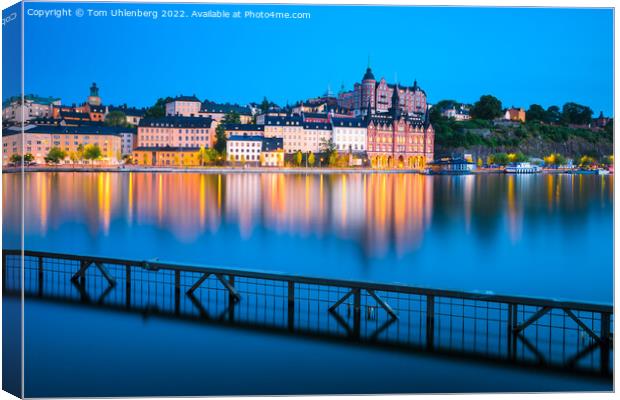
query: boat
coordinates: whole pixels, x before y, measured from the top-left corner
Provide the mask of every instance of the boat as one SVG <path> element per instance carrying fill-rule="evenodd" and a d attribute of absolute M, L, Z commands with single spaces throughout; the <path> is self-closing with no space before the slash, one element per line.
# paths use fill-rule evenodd
<path fill-rule="evenodd" d="M 447 157 L 442 159 L 430 162 L 427 164 L 429 168 L 428 168 L 426 173 L 432 175 L 467 175 L 472 174 L 475 168 L 475 164 L 473 162 L 466 160 L 462 158 L 451 158 Z"/>
<path fill-rule="evenodd" d="M 513 163 L 505 167 L 504 172 L 512 174 L 527 174 L 538 173 L 542 171 L 541 167 L 537 165 L 534 165 L 528 162 L 520 162 L 516 163 Z"/>
<path fill-rule="evenodd" d="M 602 169 L 598 169 L 597 172 L 598 175 L 608 175 L 611 173 L 608 170 L 604 169 L 600 168 Z"/>

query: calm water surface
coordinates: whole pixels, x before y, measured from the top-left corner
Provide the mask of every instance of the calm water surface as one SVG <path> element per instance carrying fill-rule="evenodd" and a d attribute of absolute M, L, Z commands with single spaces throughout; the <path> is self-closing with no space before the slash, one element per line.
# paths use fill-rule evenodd
<path fill-rule="evenodd" d="M 613 176 L 560 175 L 512 176 L 496 175 L 447 177 L 406 174 L 336 175 L 239 174 L 221 175 L 160 173 L 28 173 L 25 177 L 25 248 L 35 250 L 192 263 L 364 280 L 405 283 L 414 285 L 605 302 L 612 302 Z M 3 175 L 4 247 L 19 247 L 18 214 L 20 174 Z"/>

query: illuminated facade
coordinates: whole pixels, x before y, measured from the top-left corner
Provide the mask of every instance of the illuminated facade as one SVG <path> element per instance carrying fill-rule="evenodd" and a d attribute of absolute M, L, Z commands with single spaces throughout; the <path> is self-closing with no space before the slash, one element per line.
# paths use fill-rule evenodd
<path fill-rule="evenodd" d="M 139 122 L 137 137 L 137 146 L 142 147 L 164 147 L 211 148 L 215 141 L 215 125 L 211 119 L 207 117 L 196 117 L 168 116 L 160 118 L 144 118 Z"/>
<path fill-rule="evenodd" d="M 164 147 L 139 147 L 135 148 L 132 154 L 133 163 L 137 165 L 148 166 L 183 167 L 200 166 L 200 148 L 196 147 L 176 147 L 166 146 Z"/>

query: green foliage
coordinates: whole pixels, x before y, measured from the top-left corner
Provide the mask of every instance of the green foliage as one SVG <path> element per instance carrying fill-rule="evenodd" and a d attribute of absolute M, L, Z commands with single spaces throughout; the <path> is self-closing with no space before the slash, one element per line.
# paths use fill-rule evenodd
<path fill-rule="evenodd" d="M 240 123 L 240 116 L 237 112 L 233 111 L 226 114 L 216 128 L 216 142 L 214 146 L 215 150 L 222 154 L 226 151 L 226 143 L 227 139 L 225 133 L 225 129 L 224 124 Z"/>
<path fill-rule="evenodd" d="M 549 107 L 548 107 L 546 111 L 546 122 L 551 123 L 560 123 L 562 119 L 562 115 L 559 107 L 557 106 L 553 105 Z"/>
<path fill-rule="evenodd" d="M 490 120 L 502 116 L 502 104 L 500 100 L 495 97 L 491 95 L 483 95 L 473 106 L 470 111 L 471 118 Z"/>
<path fill-rule="evenodd" d="M 52 147 L 49 151 L 45 158 L 45 162 L 52 164 L 56 164 L 60 163 L 60 161 L 64 160 L 67 155 L 66 152 L 61 149 L 57 147 Z"/>
<path fill-rule="evenodd" d="M 112 111 L 106 115 L 105 120 L 105 124 L 109 126 L 127 127 L 127 122 L 127 118 L 124 112 L 123 112 L 119 110 L 114 110 L 116 111 Z"/>
<path fill-rule="evenodd" d="M 87 160 L 91 160 L 92 161 L 100 159 L 102 156 L 102 152 L 98 144 L 89 144 L 84 147 L 83 154 L 83 158 Z"/>
<path fill-rule="evenodd" d="M 326 160 L 328 165 L 332 166 L 336 165 L 338 156 L 337 149 L 333 139 L 327 140 L 323 139 L 321 143 L 321 150 L 325 155 Z"/>
<path fill-rule="evenodd" d="M 547 114 L 544 108 L 541 106 L 537 104 L 532 104 L 526 112 L 526 121 L 531 122 L 538 121 L 547 122 Z"/>
<path fill-rule="evenodd" d="M 269 110 L 270 104 L 269 100 L 265 97 L 264 96 L 263 100 L 260 105 L 260 110 L 263 112 L 261 113 L 265 113 Z"/>
<path fill-rule="evenodd" d="M 147 109 L 145 113 L 145 117 L 154 118 L 160 118 L 165 116 L 165 104 L 173 100 L 170 96 L 165 98 L 159 98 L 153 106 Z"/>
<path fill-rule="evenodd" d="M 562 119 L 564 123 L 571 124 L 576 124 L 581 125 L 591 123 L 593 111 L 589 107 L 575 103 L 570 102 L 565 104 L 562 109 Z"/>
<path fill-rule="evenodd" d="M 508 156 L 506 153 L 500 152 L 502 153 L 496 153 L 489 156 L 489 162 L 492 164 L 503 166 L 507 165 L 510 161 Z"/>
<path fill-rule="evenodd" d="M 16 153 L 13 153 L 10 158 L 10 162 L 16 164 L 20 164 L 22 160 L 22 156 L 20 154 Z"/>
<path fill-rule="evenodd" d="M 23 158 L 25 163 L 27 164 L 33 162 L 35 158 L 32 153 L 26 153 Z"/>
<path fill-rule="evenodd" d="M 308 165 L 312 167 L 316 163 L 315 156 L 311 151 L 308 156 Z"/>
<path fill-rule="evenodd" d="M 585 155 L 580 158 L 579 157 L 578 165 L 581 167 L 588 167 L 596 164 L 596 161 L 594 157 L 586 155 Z"/>

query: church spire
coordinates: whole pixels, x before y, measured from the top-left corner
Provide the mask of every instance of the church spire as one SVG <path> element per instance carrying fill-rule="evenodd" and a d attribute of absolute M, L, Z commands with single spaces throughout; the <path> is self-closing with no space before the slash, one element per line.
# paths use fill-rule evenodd
<path fill-rule="evenodd" d="M 392 99 L 391 110 L 392 114 L 395 118 L 399 118 L 400 116 L 400 106 L 399 91 L 399 87 L 397 83 L 394 87 L 392 95 Z"/>

